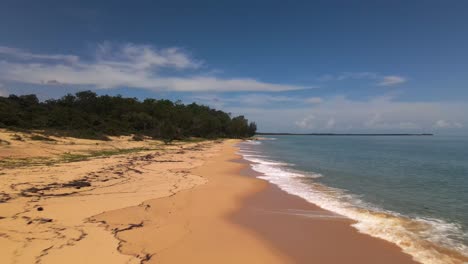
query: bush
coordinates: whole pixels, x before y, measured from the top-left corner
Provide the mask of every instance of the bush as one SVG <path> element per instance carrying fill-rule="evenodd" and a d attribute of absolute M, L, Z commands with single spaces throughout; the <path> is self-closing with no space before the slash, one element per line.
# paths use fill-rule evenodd
<path fill-rule="evenodd" d="M 144 141 L 144 136 L 139 134 L 136 134 L 132 136 L 132 140 L 135 141 Z"/>

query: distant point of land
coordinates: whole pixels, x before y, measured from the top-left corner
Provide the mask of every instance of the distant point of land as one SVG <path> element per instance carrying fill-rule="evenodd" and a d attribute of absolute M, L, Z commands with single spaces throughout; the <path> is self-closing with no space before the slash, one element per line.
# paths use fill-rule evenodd
<path fill-rule="evenodd" d="M 431 133 L 276 133 L 262 132 L 258 132 L 260 133 L 256 133 L 256 135 L 289 135 L 308 136 L 433 136 L 433 134 Z"/>

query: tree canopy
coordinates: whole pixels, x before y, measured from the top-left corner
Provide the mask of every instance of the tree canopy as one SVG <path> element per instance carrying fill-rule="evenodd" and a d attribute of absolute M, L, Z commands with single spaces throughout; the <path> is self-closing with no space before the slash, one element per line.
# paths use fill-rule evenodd
<path fill-rule="evenodd" d="M 7 128 L 34 129 L 53 130 L 67 133 L 68 135 L 87 138 L 98 138 L 105 135 L 116 136 L 121 135 L 138 134 L 166 140 L 181 139 L 190 137 L 213 138 L 243 138 L 253 136 L 256 131 L 256 124 L 247 120 L 244 116 L 231 117 L 228 113 L 205 106 L 194 103 L 186 105 L 178 101 L 147 99 L 141 101 L 135 98 L 125 98 L 121 96 L 98 95 L 91 91 L 84 91 L 74 94 L 68 94 L 59 99 L 52 99 L 40 102 L 36 95 L 11 95 L 7 97 L 0 97 L 0 127 Z"/>

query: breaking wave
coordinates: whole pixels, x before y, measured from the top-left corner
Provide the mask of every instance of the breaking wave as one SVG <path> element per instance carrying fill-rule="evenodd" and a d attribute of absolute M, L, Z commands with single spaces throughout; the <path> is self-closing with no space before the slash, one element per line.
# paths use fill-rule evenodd
<path fill-rule="evenodd" d="M 396 212 L 386 210 L 377 207 L 360 199 L 355 195 L 340 189 L 334 188 L 315 182 L 314 179 L 323 175 L 316 173 L 298 171 L 291 168 L 291 164 L 275 161 L 259 151 L 252 149 L 256 145 L 260 145 L 261 141 L 248 141 L 241 144 L 240 153 L 245 159 L 251 162 L 252 169 L 262 174 L 259 178 L 269 181 L 288 193 L 299 196 L 320 207 L 356 221 L 352 226 L 360 232 L 389 241 L 399 246 L 404 252 L 409 254 L 417 261 L 430 264 L 439 264 L 446 263 L 457 264 L 468 263 L 468 247 L 461 242 L 467 237 L 459 225 L 432 218 L 411 218 Z"/>

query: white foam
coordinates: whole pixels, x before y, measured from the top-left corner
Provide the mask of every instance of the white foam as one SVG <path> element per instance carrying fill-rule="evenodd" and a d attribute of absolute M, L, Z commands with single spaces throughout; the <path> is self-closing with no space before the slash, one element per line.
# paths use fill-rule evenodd
<path fill-rule="evenodd" d="M 260 145 L 261 143 L 261 141 L 257 140 L 247 140 L 243 142 L 240 144 L 255 145 Z"/>
<path fill-rule="evenodd" d="M 252 157 L 243 157 L 247 160 L 256 163 L 260 163 L 264 165 L 277 166 L 287 166 L 288 164 L 286 163 L 278 162 L 265 159 L 258 158 Z"/>
<path fill-rule="evenodd" d="M 451 238 L 452 234 L 463 234 L 461 230 L 457 225 L 448 223 L 437 219 L 408 218 L 397 213 L 383 210 L 365 202 L 342 190 L 329 187 L 317 183 L 305 182 L 304 179 L 321 177 L 321 174 L 307 174 L 289 169 L 285 163 L 265 159 L 256 155 L 243 154 L 245 159 L 253 162 L 252 167 L 255 171 L 262 173 L 259 177 L 273 183 L 286 192 L 299 196 L 325 209 L 357 221 L 353 226 L 360 232 L 392 242 L 401 247 L 403 251 L 413 256 L 416 261 L 432 264 L 462 263 L 438 251 L 436 246 L 431 247 L 429 242 L 458 251 L 462 255 L 468 251 L 466 246 Z"/>
<path fill-rule="evenodd" d="M 260 154 L 260 152 L 256 151 L 248 150 L 244 149 L 240 152 L 245 153 L 249 153 Z"/>
<path fill-rule="evenodd" d="M 241 154 L 245 157 L 252 158 L 267 158 L 269 157 L 264 155 L 260 155 L 252 154 L 254 155 L 250 154 L 245 154 L 239 153 Z"/>

